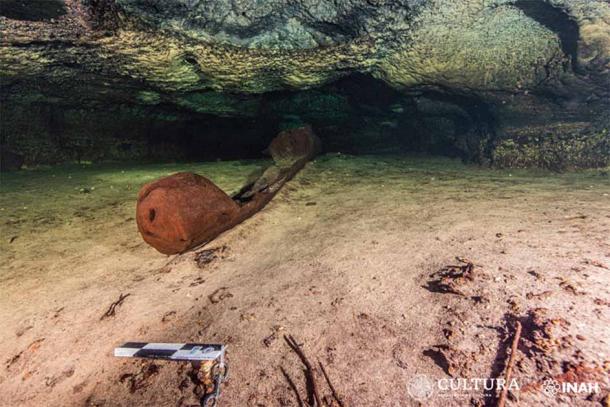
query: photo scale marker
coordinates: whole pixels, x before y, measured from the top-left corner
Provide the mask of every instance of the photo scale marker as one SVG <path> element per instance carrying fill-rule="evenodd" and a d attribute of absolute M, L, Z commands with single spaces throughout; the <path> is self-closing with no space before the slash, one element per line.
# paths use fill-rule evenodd
<path fill-rule="evenodd" d="M 207 361 L 213 361 L 219 359 L 224 359 L 226 346 L 219 344 L 172 343 L 156 343 L 134 342 L 128 342 L 114 349 L 114 357 L 134 357 L 156 359 L 161 359 L 179 361 L 192 361 L 196 362 Z"/>

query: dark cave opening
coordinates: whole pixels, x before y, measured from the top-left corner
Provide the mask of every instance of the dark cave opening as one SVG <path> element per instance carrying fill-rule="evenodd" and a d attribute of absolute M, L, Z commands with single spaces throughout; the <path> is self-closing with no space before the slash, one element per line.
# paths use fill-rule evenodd
<path fill-rule="evenodd" d="M 256 115 L 249 117 L 222 117 L 210 115 L 190 115 L 186 120 L 160 125 L 154 123 L 147 137 L 151 155 L 161 159 L 163 155 L 155 154 L 160 149 L 167 151 L 175 150 L 184 159 L 193 161 L 215 159 L 254 158 L 261 157 L 272 138 L 280 131 L 309 124 L 322 140 L 325 152 L 339 152 L 351 154 L 419 154 L 440 155 L 460 158 L 466 161 L 478 161 L 479 147 L 493 138 L 495 119 L 489 106 L 476 97 L 435 90 L 428 90 L 406 95 L 371 77 L 357 74 L 318 89 L 293 92 L 275 92 L 259 96 Z"/>
<path fill-rule="evenodd" d="M 259 95 L 198 93 L 182 95 L 191 105 L 165 102 L 151 105 L 110 103 L 87 108 L 39 103 L 26 106 L 3 104 L 3 115 L 12 117 L 12 127 L 5 126 L 2 130 L 2 145 L 25 155 L 27 163 L 49 163 L 67 161 L 188 161 L 260 158 L 275 135 L 285 129 L 310 125 L 322 141 L 325 152 L 338 152 L 352 154 L 423 154 L 457 157 L 467 161 L 480 161 L 481 145 L 486 145 L 493 137 L 495 122 L 493 113 L 486 103 L 476 97 L 443 90 L 424 90 L 401 93 L 381 81 L 366 75 L 355 74 L 320 88 L 298 91 L 271 92 Z M 220 114 L 205 113 L 211 102 Z"/>
<path fill-rule="evenodd" d="M 555 33 L 559 38 L 563 52 L 571 58 L 571 64 L 573 71 L 579 73 L 578 58 L 578 43 L 580 36 L 580 30 L 578 24 L 563 10 L 545 1 L 535 0 L 518 0 L 513 4 L 519 8 L 528 16 Z"/>
<path fill-rule="evenodd" d="M 4 16 L 13 19 L 35 21 L 48 20 L 59 17 L 66 14 L 67 12 L 64 2 L 60 0 L 30 0 L 26 1 L 20 0 L 2 0 L 0 3 L 0 16 Z"/>
<path fill-rule="evenodd" d="M 195 117 L 170 122 L 150 120 L 146 127 L 144 137 L 146 149 L 142 158 L 146 160 L 161 161 L 173 160 L 188 161 L 244 159 L 259 158 L 263 156 L 263 151 L 278 130 L 276 123 L 250 118 L 231 118 L 206 115 L 195 115 Z M 128 150 L 133 150 L 137 144 L 130 144 L 123 147 Z"/>

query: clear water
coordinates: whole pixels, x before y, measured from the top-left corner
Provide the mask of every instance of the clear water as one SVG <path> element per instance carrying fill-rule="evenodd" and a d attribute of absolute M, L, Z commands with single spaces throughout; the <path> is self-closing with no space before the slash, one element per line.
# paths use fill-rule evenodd
<path fill-rule="evenodd" d="M 47 229 L 70 221 L 76 217 L 85 217 L 107 212 L 111 216 L 113 208 L 134 206 L 138 190 L 144 184 L 160 177 L 180 171 L 190 171 L 206 176 L 229 194 L 239 190 L 251 172 L 268 164 L 266 160 L 242 160 L 184 164 L 112 165 L 70 165 L 21 171 L 2 174 L 1 183 L 0 206 L 2 246 L 22 229 Z M 473 165 L 465 165 L 461 161 L 442 157 L 354 156 L 333 154 L 320 157 L 301 174 L 296 181 L 319 184 L 322 193 L 331 193 L 336 189 L 363 187 L 371 191 L 371 199 L 384 199 L 380 191 L 393 189 L 400 192 L 417 191 L 424 187 L 447 198 L 454 194 L 462 195 L 466 192 L 470 197 L 499 196 L 506 190 L 552 191 L 559 189 L 571 190 L 599 190 L 601 194 L 610 192 L 610 178 L 607 170 L 590 170 L 561 174 L 557 174 L 539 170 L 494 170 Z"/>

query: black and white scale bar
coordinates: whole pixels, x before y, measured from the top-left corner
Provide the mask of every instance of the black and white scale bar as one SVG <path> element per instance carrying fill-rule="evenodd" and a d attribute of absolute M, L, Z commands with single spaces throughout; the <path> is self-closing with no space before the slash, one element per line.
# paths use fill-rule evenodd
<path fill-rule="evenodd" d="M 213 361 L 220 358 L 223 359 L 226 347 L 220 344 L 205 344 L 183 343 L 156 343 L 128 342 L 119 347 L 114 349 L 114 356 L 119 357 L 134 357 L 160 359 L 165 359 L 179 361 Z"/>

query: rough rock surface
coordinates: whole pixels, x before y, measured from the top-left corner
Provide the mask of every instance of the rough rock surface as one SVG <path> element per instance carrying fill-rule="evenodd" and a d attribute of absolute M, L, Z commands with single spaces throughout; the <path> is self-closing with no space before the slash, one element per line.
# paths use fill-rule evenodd
<path fill-rule="evenodd" d="M 81 76 L 112 76 L 136 86 L 144 80 L 150 90 L 173 91 L 229 90 L 259 92 L 290 88 L 304 88 L 321 84 L 356 71 L 371 72 L 396 86 L 453 86 L 464 89 L 493 91 L 556 85 L 563 76 L 570 76 L 567 60 L 575 57 L 574 66 L 598 76 L 599 84 L 608 77 L 610 57 L 610 6 L 604 1 L 539 0 L 532 2 L 497 0 L 456 2 L 447 0 L 391 0 L 378 2 L 356 1 L 333 2 L 305 0 L 287 4 L 283 1 L 244 2 L 232 1 L 206 2 L 111 0 L 101 1 L 65 1 L 66 14 L 57 18 L 40 18 L 35 21 L 3 19 L 3 63 L 3 76 L 8 80 L 28 75 L 42 74 L 58 81 L 69 79 L 70 70 Z M 567 26 L 555 27 L 540 19 L 553 18 L 554 14 L 565 17 Z M 145 94 L 139 96 L 154 103 L 158 95 Z M 540 3 L 538 8 L 528 8 L 520 3 Z"/>
<path fill-rule="evenodd" d="M 252 118 L 273 109 L 298 110 L 298 97 L 284 97 L 284 104 L 268 92 L 301 90 L 328 85 L 353 73 L 376 77 L 406 96 L 429 98 L 430 94 L 453 98 L 453 109 L 464 109 L 464 105 L 454 103 L 456 95 L 488 109 L 495 117 L 489 131 L 478 125 L 474 132 L 491 134 L 460 137 L 454 145 L 470 158 L 482 154 L 490 161 L 492 145 L 509 134 L 503 130 L 507 122 L 520 121 L 523 126 L 535 125 L 537 113 L 543 110 L 556 129 L 563 123 L 595 121 L 607 129 L 610 73 L 610 4 L 601 0 L 467 0 L 385 0 L 377 1 L 351 0 L 336 2 L 318 0 L 216 1 L 181 1 L 145 2 L 137 0 L 60 0 L 24 9 L 19 1 L 9 0 L 3 4 L 0 20 L 0 76 L 2 80 L 3 117 L 16 117 L 2 134 L 3 142 L 14 143 L 15 133 L 37 133 L 32 127 L 49 128 L 49 122 L 24 124 L 19 115 L 27 117 L 41 106 L 54 106 L 64 113 L 76 110 L 77 122 L 89 113 L 111 105 L 134 111 L 136 116 L 174 117 L 191 113 L 228 117 Z M 54 112 L 50 121 L 54 123 L 73 122 Z M 598 125 L 584 131 L 596 137 L 600 134 Z M 292 114 L 280 114 L 279 122 L 292 121 Z M 468 111 L 469 120 L 478 120 Z M 412 106 L 420 100 L 408 100 Z"/>

